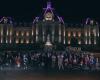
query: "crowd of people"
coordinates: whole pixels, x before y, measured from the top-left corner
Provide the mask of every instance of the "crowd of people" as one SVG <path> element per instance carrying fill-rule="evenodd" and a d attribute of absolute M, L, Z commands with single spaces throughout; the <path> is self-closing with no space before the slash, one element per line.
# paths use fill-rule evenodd
<path fill-rule="evenodd" d="M 99 58 L 95 57 L 92 53 L 87 54 L 86 52 L 78 52 L 80 53 L 70 50 L 66 50 L 68 51 L 60 51 L 44 52 L 45 51 L 41 52 L 15 52 L 16 53 L 12 52 L 5 52 L 1 55 L 0 56 L 0 68 L 3 69 L 5 67 L 10 67 L 21 68 L 28 69 L 29 67 L 38 69 L 42 68 L 40 69 L 47 69 L 52 70 L 50 69 L 63 70 L 67 70 L 65 71 L 70 70 L 78 69 L 81 70 L 98 70 L 100 69 Z"/>

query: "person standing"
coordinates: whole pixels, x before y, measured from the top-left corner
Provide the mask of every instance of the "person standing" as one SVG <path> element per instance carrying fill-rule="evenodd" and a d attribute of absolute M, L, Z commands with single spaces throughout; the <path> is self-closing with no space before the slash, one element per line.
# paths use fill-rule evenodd
<path fill-rule="evenodd" d="M 63 58 L 64 58 L 63 54 L 59 55 L 58 56 L 58 66 L 59 70 L 64 69 L 63 64 Z"/>

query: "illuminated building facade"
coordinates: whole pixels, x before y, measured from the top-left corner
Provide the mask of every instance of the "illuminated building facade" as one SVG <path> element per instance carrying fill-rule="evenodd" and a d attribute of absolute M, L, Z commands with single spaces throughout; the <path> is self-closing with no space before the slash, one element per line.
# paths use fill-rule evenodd
<path fill-rule="evenodd" d="M 0 21 L 0 45 L 1 47 L 4 43 L 6 46 L 6 44 L 10 46 L 10 45 L 25 44 L 31 44 L 33 45 L 37 43 L 45 44 L 47 40 L 48 36 L 49 36 L 50 41 L 53 45 L 57 45 L 60 44 L 66 46 L 70 46 L 74 45 L 81 46 L 88 46 L 90 45 L 97 46 L 99 42 L 99 25 L 96 21 L 89 18 L 87 18 L 86 23 L 82 24 L 69 24 L 65 23 L 61 16 L 56 15 L 54 9 L 52 7 L 50 2 L 48 2 L 46 8 L 43 8 L 44 12 L 42 16 L 43 17 L 35 17 L 34 21 L 30 24 L 26 25 L 24 22 L 24 24 L 20 24 L 18 25 L 14 23 L 13 22 L 11 17 L 2 17 Z"/>

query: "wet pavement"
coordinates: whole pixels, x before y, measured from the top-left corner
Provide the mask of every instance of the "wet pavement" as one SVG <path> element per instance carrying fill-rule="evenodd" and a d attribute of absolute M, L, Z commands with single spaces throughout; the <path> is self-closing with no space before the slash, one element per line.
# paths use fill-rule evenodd
<path fill-rule="evenodd" d="M 56 72 L 58 73 L 53 72 L 47 73 L 49 72 L 43 72 L 29 71 L 21 70 L 23 71 L 17 70 L 19 71 L 8 70 L 10 71 L 0 71 L 0 80 L 100 80 L 100 72 L 91 72 L 93 73 L 89 72 L 90 73 L 86 72 L 85 73 L 79 72 L 80 73 L 74 72 L 69 72 L 71 73 L 67 72 L 68 73 L 62 72 Z"/>

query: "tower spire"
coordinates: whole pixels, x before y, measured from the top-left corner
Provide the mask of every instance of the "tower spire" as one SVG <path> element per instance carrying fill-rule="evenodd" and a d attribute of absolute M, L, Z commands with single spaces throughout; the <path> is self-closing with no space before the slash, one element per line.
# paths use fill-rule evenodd
<path fill-rule="evenodd" d="M 50 1 L 47 2 L 47 7 L 42 9 L 46 11 L 45 12 L 44 15 L 49 9 L 53 14 L 54 7 L 53 9 Z"/>
<path fill-rule="evenodd" d="M 52 9 L 51 4 L 51 2 L 47 2 L 47 9 Z"/>

